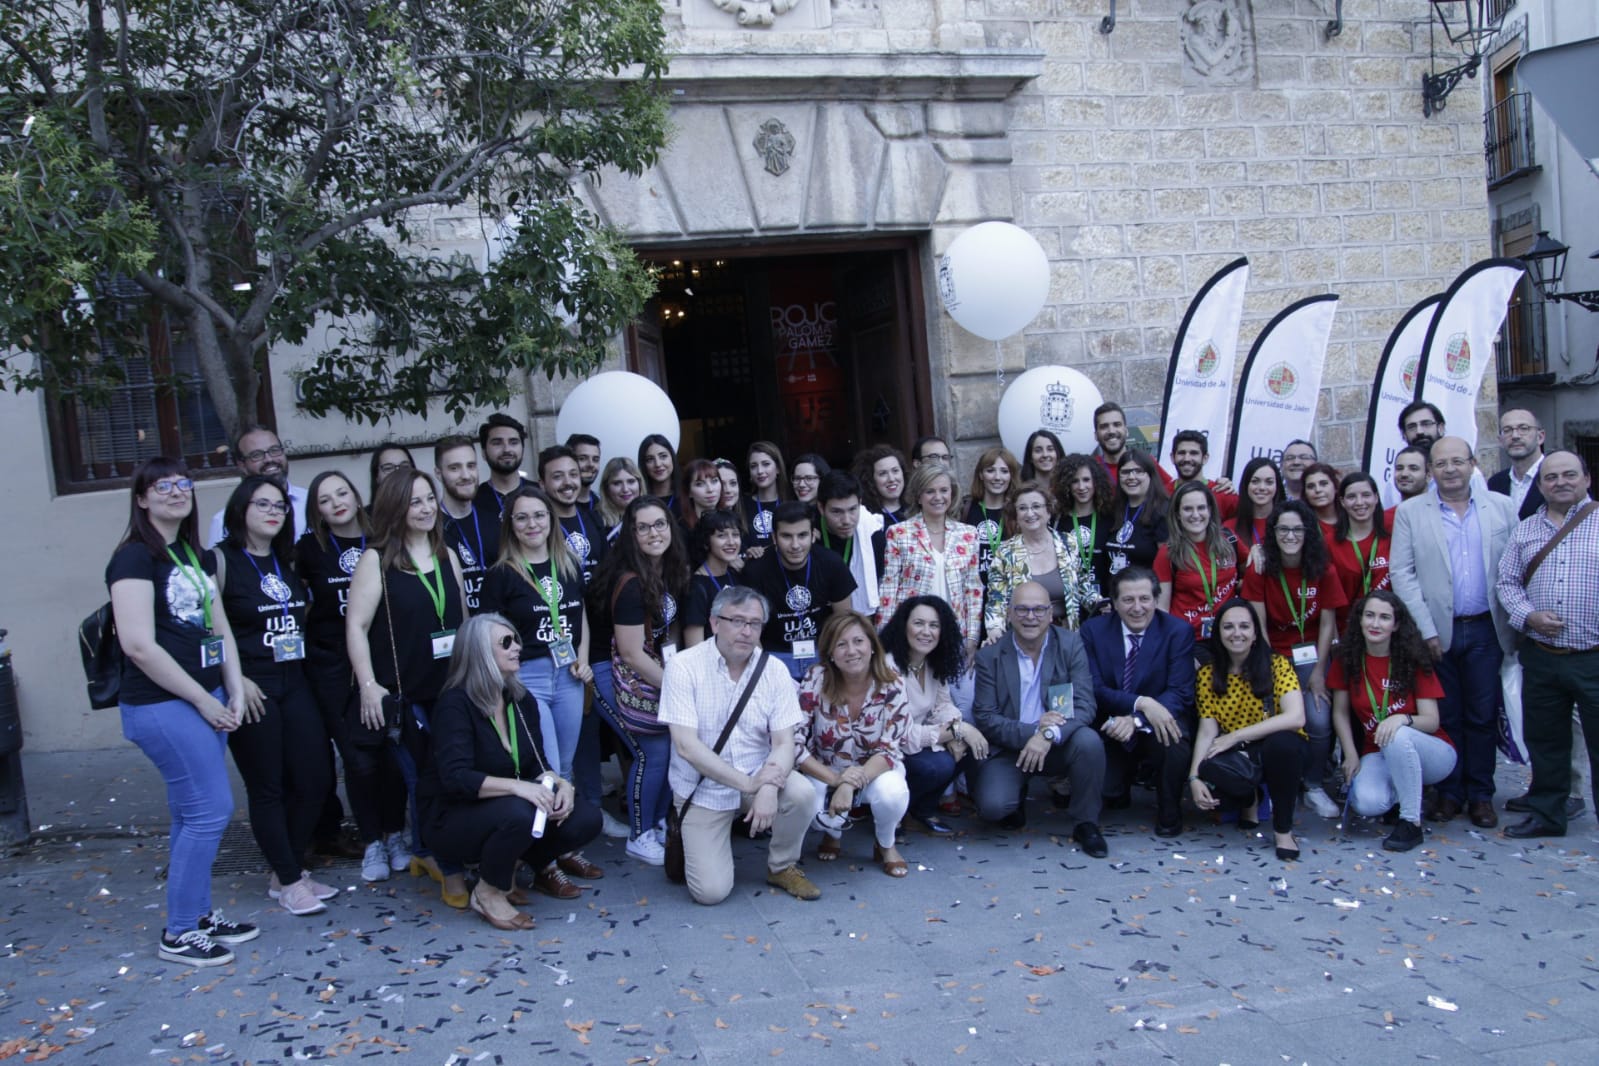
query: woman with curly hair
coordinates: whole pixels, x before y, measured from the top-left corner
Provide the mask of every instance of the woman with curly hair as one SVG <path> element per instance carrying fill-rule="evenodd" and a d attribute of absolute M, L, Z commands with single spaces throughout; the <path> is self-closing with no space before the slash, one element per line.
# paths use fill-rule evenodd
<path fill-rule="evenodd" d="M 1304 501 L 1294 500 L 1280 504 L 1268 518 L 1261 573 L 1246 566 L 1241 595 L 1252 605 L 1274 651 L 1291 659 L 1310 698 L 1306 700 L 1307 731 L 1310 739 L 1304 775 L 1306 803 L 1322 817 L 1335 818 L 1340 811 L 1321 785 L 1331 741 L 1330 710 L 1326 673 L 1336 635 L 1335 615 L 1347 604 L 1336 571 L 1332 568 L 1315 514 Z"/>
<path fill-rule="evenodd" d="M 958 773 L 969 770 L 988 755 L 988 740 L 974 725 L 964 722 L 947 688 L 960 677 L 962 653 L 958 622 L 946 602 L 935 596 L 915 596 L 903 603 L 880 633 L 891 664 L 903 681 L 909 722 L 900 745 L 910 797 L 908 813 L 930 836 L 948 836 L 953 832 L 938 816 L 938 801 Z"/>
<path fill-rule="evenodd" d="M 1189 623 L 1196 638 L 1196 653 L 1203 657 L 1218 606 L 1233 596 L 1237 585 L 1238 568 L 1233 539 L 1221 529 L 1217 499 L 1205 484 L 1192 481 L 1179 484 L 1174 492 L 1168 522 L 1168 539 L 1158 550 L 1153 568 L 1161 583 L 1156 605 Z"/>
<path fill-rule="evenodd" d="M 1453 743 L 1440 726 L 1438 703 L 1444 692 L 1433 670 L 1431 657 L 1418 628 L 1398 597 L 1388 590 L 1373 591 L 1354 606 L 1353 617 L 1329 672 L 1328 685 L 1333 691 L 1333 723 L 1343 755 L 1343 771 L 1350 788 L 1350 805 L 1356 813 L 1369 817 L 1384 814 L 1398 803 L 1398 820 L 1381 846 L 1389 851 L 1408 851 L 1422 842 L 1421 807 L 1423 788 L 1447 777 L 1457 761 Z"/>
<path fill-rule="evenodd" d="M 596 674 L 598 700 L 595 705 L 626 745 L 634 762 L 627 805 L 632 819 L 627 854 L 654 866 L 664 864 L 664 842 L 656 832 L 670 798 L 668 771 L 671 748 L 669 730 L 656 719 L 665 659 L 675 652 L 680 640 L 679 604 L 688 590 L 689 569 L 682 534 L 663 502 L 652 496 L 639 496 L 624 511 L 615 545 L 601 564 L 588 597 L 589 611 L 611 621 L 611 675 L 608 685 Z"/>
<path fill-rule="evenodd" d="M 1086 454 L 1074 453 L 1065 457 L 1058 467 L 1052 483 L 1054 497 L 1058 501 L 1059 511 L 1055 524 L 1077 555 L 1077 568 L 1084 584 L 1080 615 L 1085 619 L 1106 602 L 1097 577 L 1110 534 L 1111 513 L 1116 504 L 1116 489 L 1102 465 Z"/>

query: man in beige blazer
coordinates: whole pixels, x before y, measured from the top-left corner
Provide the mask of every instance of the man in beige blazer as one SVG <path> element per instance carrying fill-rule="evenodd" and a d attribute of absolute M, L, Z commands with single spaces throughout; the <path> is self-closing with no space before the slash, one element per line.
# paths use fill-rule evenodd
<path fill-rule="evenodd" d="M 1390 564 L 1392 589 L 1404 602 L 1428 644 L 1445 696 L 1440 706 L 1442 728 L 1457 749 L 1456 769 L 1437 786 L 1437 795 L 1425 810 L 1430 821 L 1448 821 L 1466 809 L 1474 825 L 1488 829 L 1498 824 L 1493 799 L 1502 656 L 1514 653 L 1516 637 L 1495 589 L 1499 562 L 1518 520 L 1509 498 L 1490 492 L 1481 479 L 1474 479 L 1476 465 L 1466 440 L 1444 436 L 1431 446 L 1429 465 L 1434 484 L 1429 490 L 1400 504 L 1395 514 Z"/>

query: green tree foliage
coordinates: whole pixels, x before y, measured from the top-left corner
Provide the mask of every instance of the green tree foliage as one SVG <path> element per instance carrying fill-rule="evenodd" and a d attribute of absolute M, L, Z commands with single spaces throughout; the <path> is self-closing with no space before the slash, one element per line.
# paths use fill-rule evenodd
<path fill-rule="evenodd" d="M 308 342 L 318 354 L 297 384 L 308 410 L 376 421 L 392 412 L 503 403 L 519 370 L 580 374 L 599 363 L 610 335 L 641 309 L 653 286 L 646 268 L 569 191 L 576 176 L 609 168 L 635 175 L 654 162 L 667 136 L 667 108 L 658 86 L 667 61 L 657 0 L 7 0 L 0 7 L 0 345 L 15 350 L 0 366 L 0 387 L 57 389 L 92 395 L 118 376 L 99 356 L 103 340 L 134 349 L 144 344 L 148 313 L 130 312 L 126 292 L 143 293 L 192 339 L 211 398 L 230 432 L 252 418 L 269 345 Z M 492 264 L 440 251 L 439 219 L 481 219 L 485 245 L 500 249 Z"/>

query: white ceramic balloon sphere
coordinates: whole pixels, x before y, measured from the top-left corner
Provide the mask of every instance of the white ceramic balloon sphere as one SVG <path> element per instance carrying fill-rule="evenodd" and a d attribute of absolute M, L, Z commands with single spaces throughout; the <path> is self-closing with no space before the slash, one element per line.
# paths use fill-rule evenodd
<path fill-rule="evenodd" d="M 603 460 L 621 456 L 635 459 L 640 442 L 654 432 L 664 435 L 676 451 L 680 441 L 680 425 L 677 411 L 667 394 L 653 382 L 640 375 L 622 370 L 596 374 L 574 388 L 560 408 L 556 426 L 556 438 L 563 442 L 575 433 L 589 434 L 599 439 Z"/>
<path fill-rule="evenodd" d="M 1104 401 L 1101 392 L 1087 376 L 1074 369 L 1055 366 L 1031 368 L 1014 379 L 1002 395 L 998 409 L 998 429 L 1004 446 L 1020 459 L 1025 459 L 1023 452 L 1028 436 L 1040 429 L 1049 430 L 1057 436 L 1068 453 L 1075 452 L 1090 453 L 1096 445 L 1093 429 L 1093 411 Z"/>
<path fill-rule="evenodd" d="M 1037 316 L 1047 298 L 1050 281 L 1048 258 L 1034 237 L 1018 227 L 1006 222 L 984 222 L 965 230 L 954 240 L 938 265 L 938 285 L 941 302 L 954 320 L 966 330 L 986 339 L 997 341 L 1019 332 Z"/>

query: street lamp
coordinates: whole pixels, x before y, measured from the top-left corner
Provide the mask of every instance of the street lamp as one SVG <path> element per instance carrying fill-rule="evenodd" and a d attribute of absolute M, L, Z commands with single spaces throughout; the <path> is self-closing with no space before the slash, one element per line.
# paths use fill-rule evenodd
<path fill-rule="evenodd" d="M 1446 99 L 1464 77 L 1475 78 L 1480 66 L 1485 45 L 1501 29 L 1507 5 L 1501 0 L 1430 0 L 1429 17 L 1430 71 L 1422 76 L 1424 117 L 1443 111 Z M 1439 55 L 1436 43 L 1436 30 L 1441 30 L 1446 40 L 1464 55 L 1463 61 L 1442 71 L 1436 69 Z"/>
<path fill-rule="evenodd" d="M 1563 279 L 1569 247 L 1544 231 L 1538 231 L 1536 239 L 1531 247 L 1520 257 L 1527 267 L 1536 288 L 1544 299 L 1552 302 L 1564 300 L 1574 302 L 1590 311 L 1599 311 L 1599 290 L 1568 292 L 1557 291 Z M 1591 258 L 1599 258 L 1598 252 Z"/>

